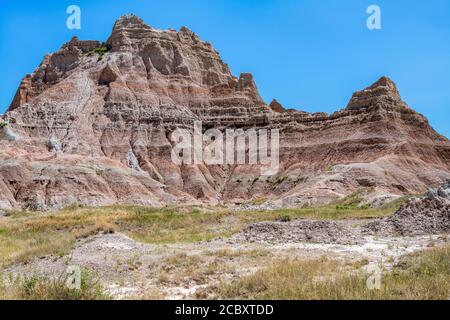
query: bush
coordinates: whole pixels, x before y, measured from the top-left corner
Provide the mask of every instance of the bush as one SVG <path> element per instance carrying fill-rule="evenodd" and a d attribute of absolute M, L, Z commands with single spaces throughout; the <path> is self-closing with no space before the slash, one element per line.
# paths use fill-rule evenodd
<path fill-rule="evenodd" d="M 282 222 L 289 222 L 291 221 L 291 217 L 288 215 L 284 215 L 279 217 L 278 216 L 277 221 Z"/>
<path fill-rule="evenodd" d="M 99 55 L 98 60 L 99 61 L 103 60 L 104 55 L 108 52 L 108 48 L 106 46 L 102 46 L 100 47 L 95 49 L 88 53 L 88 56 L 92 56 L 93 54 L 97 54 Z"/>
<path fill-rule="evenodd" d="M 0 122 L 0 128 L 3 128 L 7 126 L 9 124 L 7 122 L 1 121 Z"/>
<path fill-rule="evenodd" d="M 105 47 L 100 47 L 98 48 L 97 48 L 93 50 L 94 52 L 99 54 L 102 55 L 104 54 L 109 50 Z"/>

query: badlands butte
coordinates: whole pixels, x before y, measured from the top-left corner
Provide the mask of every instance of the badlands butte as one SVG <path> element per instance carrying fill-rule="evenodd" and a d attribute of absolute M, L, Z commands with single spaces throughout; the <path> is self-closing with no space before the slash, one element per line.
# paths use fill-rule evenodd
<path fill-rule="evenodd" d="M 136 16 L 126 15 L 117 21 L 108 40 L 103 44 L 97 41 L 84 41 L 74 38 L 55 53 L 46 55 L 38 68 L 23 79 L 9 108 L 0 121 L 0 209 L 41 211 L 61 209 L 73 205 L 100 206 L 118 204 L 157 206 L 182 204 L 243 205 L 262 198 L 266 207 L 303 207 L 329 204 L 363 189 L 364 204 L 376 207 L 407 194 L 420 194 L 450 178 L 450 141 L 432 128 L 424 116 L 416 112 L 403 101 L 393 81 L 384 76 L 369 87 L 355 93 L 346 107 L 332 114 L 306 112 L 286 109 L 275 100 L 268 104 L 260 97 L 254 78 L 247 72 L 235 78 L 214 48 L 184 26 L 180 31 L 153 29 Z M 177 128 L 191 128 L 195 121 L 202 121 L 203 129 L 280 129 L 280 171 L 270 178 L 261 176 L 260 165 L 176 165 L 171 158 L 171 135 Z"/>

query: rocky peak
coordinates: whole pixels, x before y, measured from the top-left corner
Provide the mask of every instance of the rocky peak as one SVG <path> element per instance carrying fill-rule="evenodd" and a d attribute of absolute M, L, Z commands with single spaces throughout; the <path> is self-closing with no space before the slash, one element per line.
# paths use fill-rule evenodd
<path fill-rule="evenodd" d="M 107 41 L 107 46 L 113 51 L 134 51 L 139 47 L 139 43 L 142 39 L 149 38 L 149 32 L 156 31 L 149 26 L 140 18 L 136 16 L 131 14 L 126 14 L 128 15 L 121 16 L 115 23 L 113 27 L 111 35 Z"/>
<path fill-rule="evenodd" d="M 282 113 L 286 111 L 284 107 L 275 99 L 274 98 L 270 104 L 269 103 L 269 108 L 273 111 L 275 112 Z"/>
<path fill-rule="evenodd" d="M 206 53 L 211 52 L 218 54 L 209 42 L 202 42 L 198 35 L 185 26 L 181 27 L 180 31 L 178 32 L 174 29 L 161 30 L 153 28 L 145 23 L 142 19 L 134 15 L 130 14 L 120 17 L 115 23 L 112 32 L 106 43 L 111 50 L 112 51 L 141 51 L 146 47 L 156 42 L 163 42 L 166 47 L 172 46 L 178 43 L 186 45 L 196 46 Z"/>
<path fill-rule="evenodd" d="M 390 78 L 384 76 L 370 86 L 366 88 L 361 91 L 354 93 L 346 109 L 353 110 L 362 108 L 366 108 L 377 105 L 377 106 L 390 105 L 407 106 L 401 99 L 401 97 L 396 85 Z"/>
<path fill-rule="evenodd" d="M 114 61 L 121 61 L 119 70 L 123 73 L 129 73 L 128 64 L 132 64 L 136 69 L 141 69 L 140 73 L 146 74 L 146 80 L 162 83 L 176 81 L 176 87 L 180 86 L 180 81 L 189 83 L 193 86 L 209 87 L 226 86 L 234 91 L 238 87 L 232 84 L 234 79 L 228 67 L 221 59 L 220 55 L 208 42 L 204 42 L 193 32 L 186 27 L 182 27 L 178 33 L 174 29 L 164 30 L 159 30 L 148 26 L 139 18 L 133 15 L 127 15 L 121 17 L 115 24 L 111 35 L 106 43 L 110 56 L 114 56 Z M 241 95 L 245 95 L 259 100 L 259 94 L 255 91 L 256 87 L 252 79 L 245 81 L 249 77 L 244 77 Z"/>
<path fill-rule="evenodd" d="M 396 84 L 392 81 L 389 77 L 383 76 L 376 82 L 371 86 L 370 85 L 369 89 L 376 90 L 383 90 L 384 92 L 396 95 L 399 95 Z"/>
<path fill-rule="evenodd" d="M 259 94 L 257 87 L 252 74 L 250 73 L 242 73 L 239 78 L 238 83 L 238 87 L 239 91 L 246 93 L 249 97 L 258 102 L 264 103 L 263 102 L 263 101 Z"/>
<path fill-rule="evenodd" d="M 142 19 L 137 16 L 133 14 L 128 14 L 121 16 L 115 23 L 113 29 L 113 33 L 119 31 L 123 29 L 151 29 Z"/>

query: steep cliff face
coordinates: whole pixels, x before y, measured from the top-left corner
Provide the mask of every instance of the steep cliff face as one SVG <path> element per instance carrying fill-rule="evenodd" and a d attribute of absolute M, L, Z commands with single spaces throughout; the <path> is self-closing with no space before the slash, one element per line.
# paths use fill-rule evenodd
<path fill-rule="evenodd" d="M 373 187 L 372 200 L 376 201 L 409 192 L 420 192 L 450 176 L 450 142 L 432 129 L 425 118 L 411 109 L 402 101 L 394 83 L 389 78 L 383 78 L 365 90 L 355 93 L 346 108 L 333 114 L 314 114 L 284 109 L 276 100 L 267 106 L 261 98 L 251 74 L 243 74 L 238 78 L 233 76 L 214 48 L 188 29 L 162 31 L 151 28 L 136 16 L 129 15 L 118 19 L 106 43 L 73 39 L 58 51 L 46 57 L 34 73 L 25 77 L 4 119 L 5 124 L 0 130 L 0 207 L 42 210 L 64 207 L 71 204 L 100 205 L 119 203 L 154 205 L 177 203 L 234 203 L 264 197 L 284 206 L 297 206 L 329 202 L 363 187 Z M 194 121 L 202 121 L 203 129 L 280 129 L 280 171 L 274 176 L 261 176 L 260 165 L 177 165 L 171 160 L 172 134 L 178 128 L 192 128 Z"/>

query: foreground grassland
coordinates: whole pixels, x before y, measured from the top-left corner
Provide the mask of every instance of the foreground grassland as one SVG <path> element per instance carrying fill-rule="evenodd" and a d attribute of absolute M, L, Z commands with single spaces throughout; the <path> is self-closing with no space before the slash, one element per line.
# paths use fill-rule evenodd
<path fill-rule="evenodd" d="M 277 255 L 269 249 L 208 251 L 194 254 L 178 251 L 164 258 L 153 267 L 152 275 L 161 287 L 168 285 L 183 286 L 187 277 L 197 283 L 209 285 L 196 293 L 197 298 L 252 299 L 448 299 L 450 295 L 450 246 L 432 248 L 406 257 L 391 270 L 383 273 L 381 290 L 369 290 L 366 284 L 367 274 L 364 268 L 369 261 L 334 260 L 325 258 L 309 260 L 301 256 Z M 177 243 L 187 244 L 221 237 L 226 238 L 241 230 L 250 223 L 261 221 L 300 219 L 361 219 L 388 216 L 395 212 L 405 199 L 401 199 L 378 209 L 361 208 L 356 194 L 332 205 L 318 208 L 307 208 L 291 210 L 259 211 L 233 211 L 218 207 L 182 207 L 150 208 L 131 206 L 114 206 L 98 208 L 74 207 L 50 213 L 10 212 L 8 217 L 0 219 L 0 269 L 19 262 L 28 262 L 31 258 L 51 255 L 65 256 L 74 248 L 76 240 L 101 233 L 123 233 L 138 241 L 166 246 Z M 0 284 L 0 299 L 44 299 L 55 300 L 110 299 L 96 276 L 85 270 L 80 290 L 69 290 L 65 284 L 64 276 L 53 278 L 34 276 L 24 279 L 1 279 Z M 137 297 L 142 299 L 167 298 L 159 290 Z M 258 272 L 239 274 L 235 268 L 240 269 L 247 263 L 247 267 L 258 266 Z M 235 274 L 234 280 L 221 283 L 223 274 Z M 219 280 L 211 284 L 211 278 Z"/>
<path fill-rule="evenodd" d="M 151 208 L 128 206 L 116 206 L 97 208 L 70 208 L 50 213 L 11 212 L 8 218 L 0 219 L 0 267 L 17 262 L 23 262 L 32 257 L 53 254 L 63 256 L 71 250 L 76 240 L 100 233 L 122 232 L 141 242 L 158 244 L 165 243 L 206 241 L 219 237 L 227 237 L 242 230 L 248 223 L 281 219 L 322 219 L 367 218 L 387 216 L 393 213 L 400 205 L 403 200 L 399 200 L 379 209 L 367 209 L 341 204 L 318 208 L 288 209 L 269 211 L 232 211 L 221 208 Z"/>
<path fill-rule="evenodd" d="M 349 262 L 324 258 L 311 260 L 286 259 L 273 261 L 270 265 L 250 276 L 245 276 L 231 282 L 212 286 L 196 293 L 198 298 L 242 299 L 327 300 L 356 300 L 363 299 L 392 300 L 397 299 L 408 300 L 447 300 L 450 295 L 450 245 L 425 250 L 405 257 L 389 271 L 384 271 L 380 290 L 369 290 L 367 286 L 368 275 L 363 268 L 367 264 L 363 261 Z M 54 279 L 33 276 L 29 278 L 16 280 L 11 287 L 0 282 L 0 299 L 53 300 L 102 300 L 111 298 L 92 274 L 86 273 L 83 277 L 81 288 L 77 290 L 68 289 L 63 277 Z M 270 253 L 265 251 L 233 252 L 224 251 L 223 253 L 214 253 L 215 263 L 205 264 L 202 257 L 179 254 L 160 262 L 171 267 L 170 273 L 158 275 L 158 282 L 162 285 L 176 281 L 177 276 L 183 277 L 187 274 L 194 278 L 200 278 L 212 273 L 226 262 L 230 255 L 249 255 L 259 261 Z M 142 299 L 162 299 L 166 297 L 155 290 L 137 298 Z"/>
<path fill-rule="evenodd" d="M 439 248 L 434 248 L 405 257 L 392 271 L 385 272 L 382 278 L 380 290 L 369 290 L 367 284 L 368 275 L 360 269 L 360 266 L 350 265 L 335 261 L 324 259 L 309 261 L 289 260 L 276 262 L 266 269 L 228 284 L 223 284 L 217 289 L 219 297 L 227 299 L 252 299 L 315 300 L 321 299 L 328 300 L 357 300 L 362 299 L 393 300 L 397 299 L 408 300 L 446 300 L 450 298 L 450 246 Z"/>

